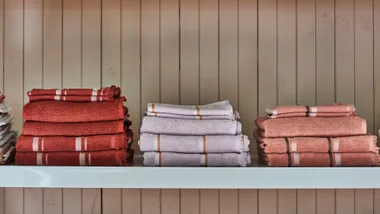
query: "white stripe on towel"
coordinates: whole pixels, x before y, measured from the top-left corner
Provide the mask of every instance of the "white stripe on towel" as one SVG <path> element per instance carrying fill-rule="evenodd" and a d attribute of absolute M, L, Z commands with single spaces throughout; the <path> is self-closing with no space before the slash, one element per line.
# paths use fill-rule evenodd
<path fill-rule="evenodd" d="M 77 151 L 81 151 L 81 137 L 76 137 L 75 140 L 75 150 Z"/>
<path fill-rule="evenodd" d="M 37 165 L 43 165 L 43 154 L 41 153 L 37 153 Z"/>
<path fill-rule="evenodd" d="M 80 153 L 79 156 L 79 161 L 81 166 L 85 166 L 86 165 L 85 160 L 85 153 Z"/>
<path fill-rule="evenodd" d="M 336 153 L 334 154 L 335 156 L 335 165 L 333 166 L 340 166 L 341 164 L 341 158 L 340 154 Z"/>
<path fill-rule="evenodd" d="M 294 153 L 293 155 L 294 159 L 294 166 L 299 166 L 299 164 L 300 162 L 298 153 Z"/>
<path fill-rule="evenodd" d="M 34 137 L 33 140 L 32 146 L 32 150 L 35 152 L 38 152 L 38 147 L 39 137 Z"/>

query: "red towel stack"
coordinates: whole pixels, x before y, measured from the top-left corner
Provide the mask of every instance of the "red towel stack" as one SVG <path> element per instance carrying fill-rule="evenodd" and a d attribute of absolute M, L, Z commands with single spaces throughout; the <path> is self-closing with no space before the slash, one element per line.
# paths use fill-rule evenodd
<path fill-rule="evenodd" d="M 126 98 L 120 95 L 120 88 L 115 86 L 98 89 L 34 89 L 28 92 L 29 102 L 23 107 L 23 116 L 25 120 L 23 127 L 22 134 L 19 138 L 16 145 L 16 164 L 21 165 L 44 165 L 67 166 L 123 166 L 131 164 L 133 159 L 134 150 L 130 149 L 133 137 L 133 133 L 130 127 L 132 123 L 127 119 L 128 115 L 128 110 L 124 105 Z"/>
<path fill-rule="evenodd" d="M 350 166 L 354 167 L 365 166 L 372 166 L 377 165 L 379 153 L 379 149 L 376 145 L 376 136 L 367 134 L 367 127 L 366 120 L 357 116 L 355 108 L 353 105 L 338 104 L 314 106 L 277 106 L 266 110 L 266 118 L 262 117 L 257 118 L 256 123 L 257 129 L 254 133 L 257 142 L 259 161 L 268 166 L 332 167 L 343 166 Z"/>

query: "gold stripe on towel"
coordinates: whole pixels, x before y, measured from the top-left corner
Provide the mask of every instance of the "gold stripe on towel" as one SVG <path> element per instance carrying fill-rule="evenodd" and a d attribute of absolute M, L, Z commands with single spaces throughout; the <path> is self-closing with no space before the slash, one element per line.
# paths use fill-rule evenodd
<path fill-rule="evenodd" d="M 159 153 L 160 151 L 160 135 L 157 135 L 157 149 Z"/>
<path fill-rule="evenodd" d="M 157 117 L 158 117 L 157 112 L 154 112 L 154 116 Z"/>
<path fill-rule="evenodd" d="M 195 107 L 197 111 L 197 116 L 200 116 L 200 110 L 198 106 L 195 106 Z"/>
<path fill-rule="evenodd" d="M 198 119 L 203 120 L 203 117 L 201 116 L 198 117 L 200 118 Z"/>
<path fill-rule="evenodd" d="M 155 108 L 154 103 L 152 103 L 152 112 L 155 113 Z M 156 115 L 157 114 L 155 114 L 155 115 Z"/>
<path fill-rule="evenodd" d="M 205 165 L 207 168 L 208 164 L 208 154 L 205 154 Z"/>
<path fill-rule="evenodd" d="M 203 136 L 203 153 L 207 153 L 207 148 L 206 150 L 207 146 L 207 143 L 206 136 Z"/>
<path fill-rule="evenodd" d="M 159 156 L 159 165 L 161 168 L 162 164 L 162 153 L 160 151 Z"/>

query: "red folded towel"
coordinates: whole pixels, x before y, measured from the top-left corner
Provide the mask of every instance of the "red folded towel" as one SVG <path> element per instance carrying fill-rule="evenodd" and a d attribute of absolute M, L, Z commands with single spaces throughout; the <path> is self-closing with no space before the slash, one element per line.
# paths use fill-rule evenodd
<path fill-rule="evenodd" d="M 373 166 L 377 165 L 378 161 L 378 154 L 372 153 L 309 153 L 301 153 L 279 154 L 267 154 L 259 153 L 259 160 L 263 163 L 269 166 L 278 167 L 296 166 L 303 167 L 336 167 L 340 166 L 345 167 L 366 167 Z"/>
<path fill-rule="evenodd" d="M 123 103 L 125 100 L 124 96 L 111 101 L 103 102 L 79 103 L 72 102 L 50 101 L 42 101 L 38 102 L 28 103 L 23 107 L 23 118 L 30 121 L 53 122 L 79 122 L 102 121 L 118 120 L 123 119 L 127 116 L 127 108 L 124 107 Z"/>
<path fill-rule="evenodd" d="M 129 145 L 132 140 L 132 136 L 129 134 L 102 135 L 86 136 L 76 137 L 50 136 L 46 137 L 30 136 L 21 135 L 18 139 L 16 146 L 17 152 L 71 152 L 80 151 L 84 152 L 89 151 L 99 151 L 108 150 L 127 149 Z"/>
<path fill-rule="evenodd" d="M 97 89 L 93 89 L 85 88 L 81 89 L 77 88 L 59 89 L 33 89 L 28 92 L 29 102 L 33 102 L 45 100 L 59 100 L 75 102 L 82 102 L 101 101 L 105 101 L 112 100 L 117 97 L 119 97 L 121 92 L 119 87 L 113 86 Z"/>
<path fill-rule="evenodd" d="M 88 122 L 64 123 L 35 122 L 33 121 L 25 121 L 23 125 L 22 133 L 23 135 L 42 136 L 82 136 L 93 135 L 112 134 L 123 133 L 129 126 L 128 122 L 120 119 L 116 121 L 110 121 Z"/>
<path fill-rule="evenodd" d="M 254 131 L 254 136 L 258 144 L 258 149 L 259 149 L 266 153 L 289 153 L 298 152 L 296 153 L 311 152 L 325 153 L 329 152 L 336 153 L 365 152 L 369 152 L 378 153 L 379 149 L 376 144 L 377 137 L 373 135 L 363 135 L 359 136 L 339 137 L 334 138 L 320 137 L 306 137 L 274 138 L 263 138 L 259 135 L 258 131 Z"/>
<path fill-rule="evenodd" d="M 362 118 L 354 116 L 356 117 L 332 117 L 328 118 L 314 117 L 299 117 L 289 118 L 267 119 L 263 117 L 258 117 L 256 120 L 256 126 L 258 127 L 259 131 L 261 137 L 271 138 L 284 137 L 298 137 L 302 136 L 321 137 L 333 137 L 344 136 L 363 135 L 367 133 L 367 127 L 366 120 Z"/>
<path fill-rule="evenodd" d="M 343 104 L 337 103 L 329 105 L 309 106 L 293 105 L 277 106 L 270 108 L 266 108 L 267 118 L 273 118 L 296 117 L 309 117 L 307 116 L 316 117 L 335 117 L 348 116 L 352 116 L 356 115 L 356 108 L 352 105 Z"/>
<path fill-rule="evenodd" d="M 122 150 L 108 150 L 110 151 L 90 152 L 53 152 L 47 153 L 25 152 L 16 152 L 16 165 L 33 165 L 56 166 L 122 166 L 129 165 L 134 152 L 132 149 L 127 152 Z"/>

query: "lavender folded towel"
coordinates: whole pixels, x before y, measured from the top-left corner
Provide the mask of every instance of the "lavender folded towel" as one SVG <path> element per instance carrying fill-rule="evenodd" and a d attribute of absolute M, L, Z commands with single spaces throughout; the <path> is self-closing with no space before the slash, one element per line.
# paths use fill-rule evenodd
<path fill-rule="evenodd" d="M 197 106 L 195 105 L 177 105 L 171 104 L 153 103 L 149 103 L 147 106 L 147 112 L 152 114 L 159 113 L 166 113 L 180 115 L 194 116 L 195 115 L 201 116 L 210 115 L 233 115 L 233 109 L 231 105 L 228 100 L 224 100 L 226 101 L 223 101 L 212 103 L 205 105 L 201 105 Z"/>
<path fill-rule="evenodd" d="M 207 136 L 189 136 L 167 135 L 158 135 L 143 133 L 140 137 L 139 145 L 142 152 L 147 152 L 151 151 L 156 152 L 167 152 L 190 153 L 228 153 L 230 152 L 235 153 L 248 152 L 250 142 L 247 135 L 229 135 Z"/>
<path fill-rule="evenodd" d="M 241 134 L 242 127 L 240 122 L 236 120 L 187 120 L 167 118 L 152 117 L 146 116 L 142 121 L 140 132 L 143 133 L 159 134 L 176 135 L 195 135 L 200 136 L 207 135 L 236 135 Z"/>
<path fill-rule="evenodd" d="M 251 163 L 251 158 L 249 153 L 227 153 L 205 154 L 187 154 L 183 153 L 159 152 L 145 152 L 143 156 L 144 156 L 144 160 L 143 164 L 146 166 L 156 166 L 179 167 L 197 167 L 201 166 L 218 167 L 239 167 L 237 166 L 245 167 Z"/>
<path fill-rule="evenodd" d="M 150 112 L 146 112 L 146 115 L 149 116 L 159 117 L 168 118 L 186 119 L 199 120 L 235 120 L 239 118 L 239 115 L 236 111 L 234 114 L 230 115 L 204 115 L 206 116 L 198 115 L 183 115 L 167 113 L 160 113 L 154 112 L 156 113 Z"/>

